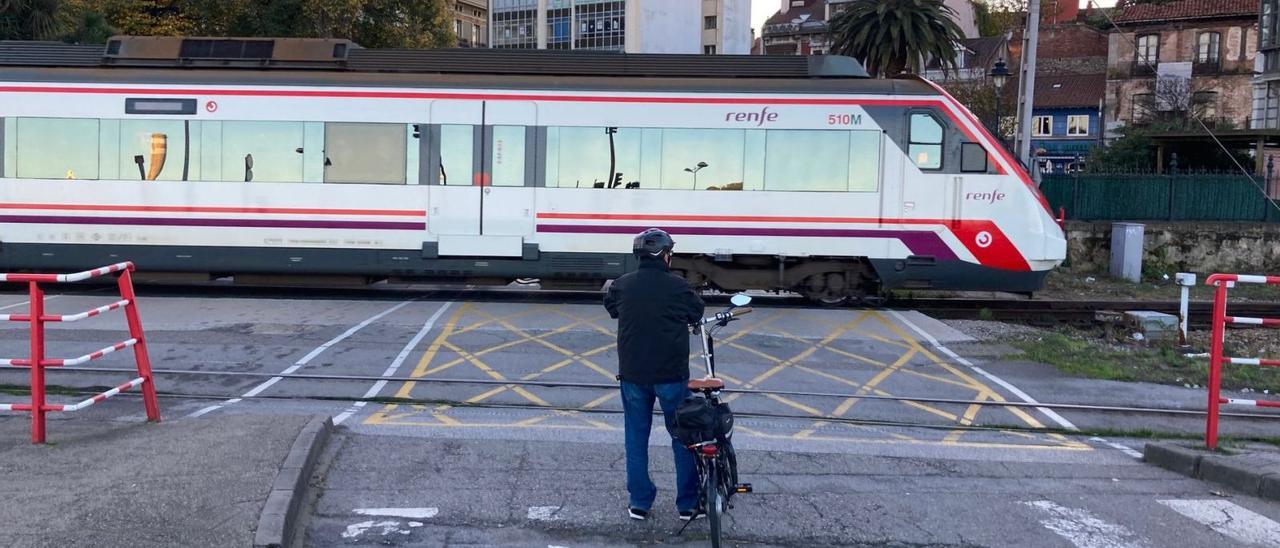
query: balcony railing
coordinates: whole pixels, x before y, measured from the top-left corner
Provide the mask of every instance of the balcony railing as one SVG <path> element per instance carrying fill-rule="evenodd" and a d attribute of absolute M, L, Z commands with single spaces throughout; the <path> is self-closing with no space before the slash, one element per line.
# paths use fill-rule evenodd
<path fill-rule="evenodd" d="M 1217 61 L 1213 61 L 1211 62 L 1196 62 L 1193 64 L 1192 75 L 1213 75 L 1221 73 L 1221 64 Z"/>
<path fill-rule="evenodd" d="M 1130 75 L 1135 77 L 1146 76 L 1150 76 L 1156 74 L 1158 62 L 1149 62 L 1140 60 L 1131 61 L 1130 71 Z"/>

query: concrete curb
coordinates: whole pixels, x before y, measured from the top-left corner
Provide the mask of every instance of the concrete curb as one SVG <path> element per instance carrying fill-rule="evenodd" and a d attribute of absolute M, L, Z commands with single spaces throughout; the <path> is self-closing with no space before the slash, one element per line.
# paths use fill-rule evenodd
<path fill-rule="evenodd" d="M 1231 455 L 1212 453 L 1202 449 L 1167 443 L 1147 443 L 1144 448 L 1144 461 L 1181 474 L 1230 487 L 1249 495 L 1274 500 L 1280 500 L 1280 459 L 1273 455 L 1250 453 Z"/>
<path fill-rule="evenodd" d="M 297 436 L 276 477 L 260 516 L 254 539 L 254 548 L 281 548 L 291 546 L 298 513 L 309 478 L 314 468 L 315 463 L 328 439 L 333 426 L 331 417 L 318 415 L 308 422 Z"/>

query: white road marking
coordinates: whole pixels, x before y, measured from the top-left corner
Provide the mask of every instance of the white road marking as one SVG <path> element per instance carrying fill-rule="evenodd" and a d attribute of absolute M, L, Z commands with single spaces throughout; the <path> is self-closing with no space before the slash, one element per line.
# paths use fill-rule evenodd
<path fill-rule="evenodd" d="M 1041 525 L 1067 540 L 1078 548 L 1138 548 L 1146 545 L 1139 537 L 1125 527 L 1101 520 L 1086 510 L 1063 507 L 1051 501 L 1042 500 L 1022 502 L 1045 513 L 1050 516 L 1040 521 Z"/>
<path fill-rule="evenodd" d="M 934 337 L 909 320 L 899 312 L 895 310 L 889 310 L 888 312 L 925 339 L 933 346 L 956 361 L 1001 386 L 1026 403 L 1036 405 L 1040 403 L 1013 385 L 975 365 L 943 345 Z M 1048 418 L 1067 430 L 1079 430 L 1076 426 L 1053 410 L 1043 407 L 1035 408 Z"/>
<path fill-rule="evenodd" d="M 0 310 L 4 310 L 28 305 L 30 302 L 29 300 L 4 306 L 0 306 Z M 62 295 L 54 295 L 45 297 L 45 302 L 55 299 L 60 297 Z"/>
<path fill-rule="evenodd" d="M 558 506 L 537 506 L 528 508 L 527 519 L 545 521 L 552 521 L 560 519 L 555 514 L 562 508 Z"/>
<path fill-rule="evenodd" d="M 1159 500 L 1160 503 L 1183 515 L 1209 527 L 1218 532 L 1239 542 L 1256 546 L 1273 547 L 1280 547 L 1280 523 L 1228 501 L 1216 499 L 1207 500 Z"/>
<path fill-rule="evenodd" d="M 353 510 L 357 514 L 369 516 L 396 517 L 411 519 L 428 519 L 438 515 L 438 508 L 434 507 L 425 507 L 423 508 L 363 508 Z M 417 526 L 422 526 L 420 522 Z"/>
<path fill-rule="evenodd" d="M 415 335 L 403 348 L 390 365 L 381 376 L 385 378 L 394 376 L 403 363 L 422 340 L 434 327 L 436 323 L 453 302 L 446 302 L 433 313 Z M 338 425 L 355 414 L 366 405 L 366 401 L 353 402 L 353 405 L 333 419 L 333 424 Z M 376 397 L 388 383 L 386 379 L 376 381 L 372 387 L 364 394 L 363 399 L 367 400 Z"/>
<path fill-rule="evenodd" d="M 365 327 L 407 305 L 413 301 L 404 301 L 365 320 L 350 328 L 311 351 L 292 365 L 281 372 L 280 375 L 289 375 L 295 372 L 335 344 L 351 336 Z M 186 418 L 195 418 L 217 410 L 223 407 L 237 403 L 246 398 L 252 398 L 281 380 L 280 376 L 274 376 L 251 389 L 239 398 L 230 399 L 221 403 L 206 407 L 187 416 Z"/>
<path fill-rule="evenodd" d="M 1133 458 L 1141 460 L 1143 457 L 1143 453 L 1122 444 L 1112 442 L 1100 437 L 1091 437 L 1091 441 L 1099 442 L 1118 450 Z"/>
<path fill-rule="evenodd" d="M 400 529 L 400 522 L 392 520 L 382 521 L 377 522 L 370 520 L 357 523 L 347 526 L 345 531 L 342 533 L 342 537 L 350 539 L 363 535 L 367 531 L 373 528 L 377 527 L 381 528 L 381 535 L 386 536 L 392 533 L 399 533 L 403 535 L 408 535 L 410 531 Z"/>

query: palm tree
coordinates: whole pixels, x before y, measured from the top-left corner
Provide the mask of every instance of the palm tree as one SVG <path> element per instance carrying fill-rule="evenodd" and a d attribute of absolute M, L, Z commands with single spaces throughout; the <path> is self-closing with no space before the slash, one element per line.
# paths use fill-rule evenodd
<path fill-rule="evenodd" d="M 0 40 L 48 40 L 57 38 L 62 30 L 58 20 L 59 0 L 0 0 Z"/>
<path fill-rule="evenodd" d="M 965 36 L 955 21 L 956 13 L 941 0 L 858 0 L 831 20 L 832 53 L 849 56 L 862 60 L 869 74 L 875 77 L 891 77 L 909 70 L 917 74 L 923 72 L 923 63 L 930 58 L 938 59 L 944 68 L 955 68 L 958 52 L 955 44 Z"/>

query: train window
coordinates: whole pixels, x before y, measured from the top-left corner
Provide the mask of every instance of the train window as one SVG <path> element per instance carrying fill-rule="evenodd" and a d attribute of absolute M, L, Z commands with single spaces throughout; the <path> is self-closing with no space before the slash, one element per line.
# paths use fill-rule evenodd
<path fill-rule="evenodd" d="M 910 117 L 909 156 L 918 168 L 925 170 L 936 170 L 942 168 L 943 138 L 943 128 L 936 118 L 929 114 L 923 113 L 913 113 Z"/>
<path fill-rule="evenodd" d="M 406 132 L 401 124 L 373 123 L 325 123 L 324 128 L 324 155 L 321 161 L 324 168 L 323 180 L 327 183 L 375 183 L 404 184 L 406 180 Z"/>
<path fill-rule="evenodd" d="M 851 132 L 826 130 L 768 130 L 765 165 L 765 189 L 775 191 L 847 191 L 849 186 Z"/>
<path fill-rule="evenodd" d="M 474 126 L 468 125 L 441 125 L 439 146 L 440 156 L 439 185 L 447 185 L 468 186 L 473 184 L 474 166 Z"/>
<path fill-rule="evenodd" d="M 707 190 L 744 190 L 744 130 L 720 129 L 665 129 L 662 134 L 661 189 Z"/>
<path fill-rule="evenodd" d="M 643 130 L 633 128 L 602 127 L 550 127 L 547 131 L 547 187 L 586 188 L 637 188 L 641 186 L 641 163 L 640 154 Z"/>
<path fill-rule="evenodd" d="M 20 178 L 55 179 L 99 179 L 99 120 L 91 119 L 18 118 L 12 134 L 6 133 L 6 141 L 12 139 L 15 143 L 14 163 L 16 176 Z"/>
<path fill-rule="evenodd" d="M 882 134 L 878 131 L 850 131 L 849 170 L 849 181 L 848 190 L 855 192 L 874 192 L 878 190 L 880 167 Z"/>
<path fill-rule="evenodd" d="M 526 149 L 525 144 L 526 128 L 522 126 L 495 126 L 492 128 L 493 138 L 491 148 L 492 186 L 525 186 Z"/>
<path fill-rule="evenodd" d="M 766 156 L 765 152 L 767 139 L 767 130 L 746 130 L 744 137 L 744 162 L 743 185 L 745 190 L 764 190 Z"/>
<path fill-rule="evenodd" d="M 180 120 L 154 120 L 132 119 L 128 120 L 101 120 L 103 128 L 100 142 L 102 163 L 101 167 L 102 177 L 122 180 L 175 181 L 200 179 L 200 141 L 199 122 L 193 122 L 198 127 L 190 127 Z M 191 143 L 187 143 L 189 132 Z"/>
<path fill-rule="evenodd" d="M 16 145 L 15 141 L 16 135 L 16 118 L 8 117 L 10 118 L 0 118 L 3 123 L 3 128 L 0 128 L 0 141 L 3 141 L 3 173 L 0 173 L 1 177 L 11 178 L 15 177 L 15 171 Z"/>
<path fill-rule="evenodd" d="M 967 142 L 961 144 L 961 172 L 968 173 L 984 173 L 988 171 L 987 153 L 981 144 Z"/>
<path fill-rule="evenodd" d="M 426 126 L 419 124 L 409 124 L 405 126 L 406 160 L 405 172 L 406 184 L 413 185 L 419 184 L 420 172 L 420 161 L 422 140 L 427 139 L 426 130 Z"/>
<path fill-rule="evenodd" d="M 304 124 L 296 122 L 239 121 L 222 123 L 221 158 L 221 179 L 233 181 L 278 182 L 304 182 Z"/>

